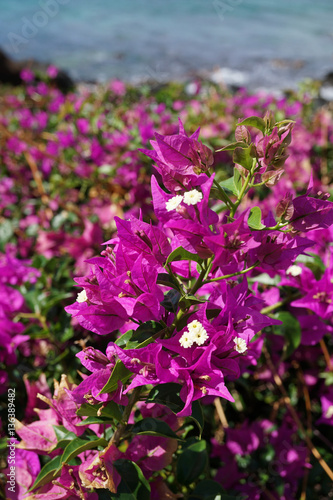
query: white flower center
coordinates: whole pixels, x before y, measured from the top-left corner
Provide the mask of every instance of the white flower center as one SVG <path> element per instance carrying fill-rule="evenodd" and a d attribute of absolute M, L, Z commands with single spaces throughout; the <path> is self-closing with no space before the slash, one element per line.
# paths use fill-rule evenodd
<path fill-rule="evenodd" d="M 296 277 L 300 275 L 301 275 L 302 271 L 302 267 L 299 266 L 294 264 L 289 267 L 286 272 L 287 275 L 292 275 L 290 276 Z"/>
<path fill-rule="evenodd" d="M 209 337 L 208 336 L 207 332 L 201 323 L 197 320 L 193 320 L 188 326 L 188 331 L 185 331 L 179 341 L 182 346 L 186 348 L 191 346 L 195 343 L 200 346 L 204 344 Z"/>
<path fill-rule="evenodd" d="M 166 202 L 166 210 L 169 212 L 176 209 L 180 204 L 183 200 L 183 196 L 181 195 L 177 195 L 175 196 Z"/>
<path fill-rule="evenodd" d="M 80 303 L 85 302 L 89 299 L 88 298 L 85 290 L 83 289 L 82 291 L 77 294 L 77 298 L 76 301 Z"/>
<path fill-rule="evenodd" d="M 238 353 L 242 353 L 246 352 L 247 348 L 247 345 L 245 340 L 239 337 L 237 337 L 233 339 L 233 340 L 235 344 L 235 349 Z"/>
<path fill-rule="evenodd" d="M 192 190 L 187 192 L 186 192 L 183 199 L 185 204 L 190 205 L 195 205 L 201 201 L 203 197 L 202 193 L 195 189 Z"/>

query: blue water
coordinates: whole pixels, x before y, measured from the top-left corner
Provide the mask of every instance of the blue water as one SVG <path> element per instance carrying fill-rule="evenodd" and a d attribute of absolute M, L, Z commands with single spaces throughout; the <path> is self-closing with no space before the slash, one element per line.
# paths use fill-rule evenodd
<path fill-rule="evenodd" d="M 103 80 L 116 77 L 129 81 L 152 79 L 158 82 L 178 78 L 186 78 L 195 73 L 222 68 L 216 78 L 223 77 L 228 83 L 245 84 L 251 87 L 264 87 L 268 88 L 294 86 L 297 81 L 305 77 L 319 78 L 333 69 L 333 0 L 117 0 L 0 0 L 0 46 L 16 59 L 34 58 L 42 61 L 51 62 L 65 69 L 76 79 Z M 52 14 L 45 13 L 40 6 L 47 4 L 52 8 Z"/>

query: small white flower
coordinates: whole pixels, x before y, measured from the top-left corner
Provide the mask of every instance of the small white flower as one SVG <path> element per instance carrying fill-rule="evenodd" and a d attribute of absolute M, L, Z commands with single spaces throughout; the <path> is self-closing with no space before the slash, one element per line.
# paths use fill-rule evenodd
<path fill-rule="evenodd" d="M 190 333 L 192 332 L 196 332 L 202 328 L 203 328 L 203 325 L 197 320 L 193 320 L 192 322 L 187 325 Z"/>
<path fill-rule="evenodd" d="M 181 346 L 185 348 L 191 347 L 195 343 L 200 346 L 204 344 L 209 337 L 206 330 L 201 323 L 197 320 L 193 320 L 188 326 L 188 331 L 185 331 L 179 341 Z"/>
<path fill-rule="evenodd" d="M 327 410 L 325 416 L 326 418 L 330 419 L 333 415 L 333 405 L 330 405 Z"/>
<path fill-rule="evenodd" d="M 302 271 L 302 267 L 299 266 L 294 264 L 289 267 L 286 272 L 287 275 L 292 275 L 290 276 L 296 277 L 300 275 L 301 275 Z"/>
<path fill-rule="evenodd" d="M 184 203 L 188 205 L 195 205 L 201 201 L 203 197 L 202 193 L 195 189 L 194 188 L 193 190 L 186 192 L 183 199 Z"/>
<path fill-rule="evenodd" d="M 247 348 L 247 345 L 245 340 L 239 337 L 237 337 L 233 339 L 233 340 L 235 344 L 235 349 L 238 353 L 242 353 L 246 352 Z"/>
<path fill-rule="evenodd" d="M 80 303 L 85 302 L 89 299 L 88 298 L 85 290 L 84 288 L 82 291 L 77 294 L 77 298 L 76 301 Z"/>
<path fill-rule="evenodd" d="M 187 331 L 185 332 L 184 332 L 179 341 L 180 345 L 185 348 L 188 348 L 192 346 L 193 344 L 193 340 L 191 334 Z"/>
<path fill-rule="evenodd" d="M 200 346 L 204 344 L 209 337 L 206 331 L 202 326 L 196 333 L 192 332 L 191 332 L 193 340 L 196 344 Z"/>
<path fill-rule="evenodd" d="M 198 345 L 203 345 L 208 338 L 209 338 L 207 333 L 205 329 L 201 323 L 197 320 L 193 320 L 192 322 L 188 324 L 188 330 L 191 337 L 193 341 L 194 342 Z"/>
<path fill-rule="evenodd" d="M 176 195 L 166 202 L 166 210 L 169 212 L 176 209 L 180 204 L 183 200 L 183 196 L 181 195 Z"/>

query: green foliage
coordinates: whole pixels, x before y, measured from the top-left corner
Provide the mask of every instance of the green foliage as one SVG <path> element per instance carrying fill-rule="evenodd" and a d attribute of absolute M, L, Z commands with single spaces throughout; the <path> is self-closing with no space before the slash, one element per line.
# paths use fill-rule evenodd
<path fill-rule="evenodd" d="M 283 354 L 283 359 L 288 358 L 295 350 L 300 345 L 301 339 L 301 330 L 299 322 L 292 314 L 286 311 L 282 311 L 276 314 L 276 319 L 282 321 L 282 325 L 276 325 L 274 330 L 276 334 L 284 336 L 285 340 L 285 344 Z"/>
<path fill-rule="evenodd" d="M 242 183 L 241 176 L 238 170 L 236 169 L 235 168 L 233 177 L 227 179 L 227 180 L 220 182 L 220 186 L 225 189 L 231 192 L 234 196 L 238 196 L 240 193 L 242 187 Z"/>
<path fill-rule="evenodd" d="M 190 261 L 194 261 L 200 263 L 202 262 L 202 259 L 196 254 L 194 254 L 186 250 L 182 247 L 180 247 L 176 249 L 168 256 L 165 266 L 166 265 L 172 262 L 177 261 L 185 260 Z"/>
<path fill-rule="evenodd" d="M 124 459 L 120 459 L 112 463 L 121 477 L 121 481 L 117 489 L 117 494 L 111 493 L 111 498 L 119 500 L 131 500 L 135 499 L 140 500 L 150 500 L 150 486 L 148 482 L 145 478 L 139 466 L 133 462 Z"/>
<path fill-rule="evenodd" d="M 161 404 L 168 407 L 172 412 L 176 413 L 180 412 L 184 408 L 184 404 L 179 395 L 181 389 L 180 385 L 173 383 L 169 383 L 165 384 L 161 384 L 153 388 L 150 392 L 147 398 L 146 403 L 156 403 Z M 203 430 L 204 422 L 201 406 L 199 401 L 195 401 L 192 405 L 192 414 L 190 418 L 194 420 L 199 428 L 200 436 L 201 436 Z"/>
<path fill-rule="evenodd" d="M 109 443 L 104 438 L 100 438 L 94 434 L 90 434 L 85 437 L 76 437 L 69 442 L 65 448 L 60 460 L 60 464 L 57 470 L 56 469 L 56 474 L 60 472 L 62 465 L 68 463 L 73 459 L 83 452 L 88 450 L 95 449 L 99 447 L 105 448 Z"/>
<path fill-rule="evenodd" d="M 61 474 L 59 468 L 61 465 L 61 455 L 59 455 L 50 460 L 41 470 L 36 479 L 33 485 L 30 489 L 31 490 L 38 488 L 48 483 L 53 479 Z"/>
<path fill-rule="evenodd" d="M 204 440 L 199 441 L 193 440 L 189 440 L 184 446 L 178 458 L 176 475 L 178 483 L 185 485 L 189 485 L 197 480 L 204 471 L 208 462 L 207 444 Z"/>
<path fill-rule="evenodd" d="M 248 225 L 251 229 L 260 230 L 266 227 L 261 223 L 262 215 L 261 210 L 259 207 L 255 206 L 256 207 L 251 208 L 250 213 L 248 220 Z"/>
<path fill-rule="evenodd" d="M 259 130 L 265 135 L 266 127 L 265 121 L 261 118 L 256 116 L 252 116 L 250 117 L 245 119 L 239 122 L 238 122 L 237 126 L 242 126 L 240 125 L 253 127 Z"/>
<path fill-rule="evenodd" d="M 250 171 L 253 165 L 253 158 L 251 155 L 251 146 L 249 146 L 245 148 L 236 147 L 233 153 L 233 162 L 244 167 L 245 169 Z"/>
<path fill-rule="evenodd" d="M 95 417 L 99 416 L 111 420 L 115 419 L 119 422 L 122 421 L 122 413 L 120 409 L 121 407 L 113 401 L 109 401 L 108 403 L 100 403 L 93 405 L 86 403 L 82 404 L 77 411 L 77 415 L 82 416 L 91 417 Z"/>
<path fill-rule="evenodd" d="M 133 425 L 132 430 L 133 434 L 143 435 L 160 436 L 168 438 L 176 439 L 180 439 L 174 431 L 170 427 L 167 423 L 162 420 L 156 418 L 148 417 L 149 418 L 144 418 Z"/>
<path fill-rule="evenodd" d="M 131 373 L 124 365 L 120 360 L 118 360 L 115 365 L 111 374 L 108 381 L 100 392 L 100 394 L 110 393 L 117 389 L 118 385 L 118 381 L 122 381 L 124 383 L 128 380 L 131 374 Z"/>

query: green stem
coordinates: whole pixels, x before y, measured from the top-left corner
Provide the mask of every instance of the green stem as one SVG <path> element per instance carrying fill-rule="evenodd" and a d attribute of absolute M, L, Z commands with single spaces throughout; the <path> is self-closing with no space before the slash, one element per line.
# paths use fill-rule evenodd
<path fill-rule="evenodd" d="M 236 201 L 233 205 L 232 210 L 231 208 L 230 218 L 234 218 L 235 213 L 243 198 L 245 194 L 250 182 L 252 179 L 255 168 L 257 161 L 255 157 L 253 160 L 252 167 L 247 176 L 243 185 Z"/>
<path fill-rule="evenodd" d="M 261 314 L 265 314 L 266 315 L 274 311 L 280 307 L 289 303 L 301 297 L 303 295 L 299 292 L 298 292 L 294 294 L 290 296 L 289 296 L 283 300 L 276 303 L 272 305 L 266 307 L 261 310 Z"/>
<path fill-rule="evenodd" d="M 284 304 L 284 301 L 280 301 L 272 305 L 268 306 L 264 308 L 260 311 L 262 315 L 263 314 L 266 315 L 272 312 L 280 307 Z"/>
<path fill-rule="evenodd" d="M 194 285 L 191 289 L 189 293 L 192 295 L 194 295 L 203 284 L 211 269 L 213 259 L 212 257 L 207 260 L 207 267 L 202 270 L 198 279 Z"/>
<path fill-rule="evenodd" d="M 206 280 L 204 284 L 220 281 L 222 280 L 231 278 L 238 275 L 243 275 L 257 267 L 259 263 L 259 261 L 256 262 L 256 263 L 249 267 L 241 271 L 237 272 L 227 275 L 222 276 L 215 278 L 211 278 L 213 279 Z"/>
<path fill-rule="evenodd" d="M 191 289 L 190 289 L 188 293 L 193 296 L 204 283 L 205 285 L 205 280 L 209 274 L 210 271 L 212 266 L 213 261 L 213 257 L 211 257 L 204 262 L 203 265 L 204 265 L 206 261 L 206 265 L 202 270 L 198 279 Z M 169 328 L 169 332 L 167 336 L 164 338 L 170 338 L 174 330 L 177 326 L 178 323 L 185 313 L 187 311 L 185 310 L 180 309 L 178 312 L 176 317 L 172 324 Z"/>
<path fill-rule="evenodd" d="M 226 204 L 228 208 L 232 210 L 234 205 L 233 203 L 223 189 L 218 182 L 214 179 L 213 183 L 217 188 L 221 196 L 221 200 Z"/>
<path fill-rule="evenodd" d="M 138 401 L 143 387 L 140 386 L 133 389 L 133 391 L 130 396 L 128 404 L 125 408 L 123 415 L 123 423 L 120 424 L 113 435 L 108 446 L 103 452 L 103 454 L 113 445 L 118 446 L 120 440 L 125 430 L 132 410 L 134 405 Z"/>

